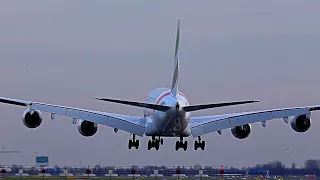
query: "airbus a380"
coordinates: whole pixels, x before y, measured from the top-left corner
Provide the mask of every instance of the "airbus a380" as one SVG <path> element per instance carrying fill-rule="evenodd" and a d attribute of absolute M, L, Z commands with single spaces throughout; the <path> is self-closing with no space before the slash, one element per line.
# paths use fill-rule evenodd
<path fill-rule="evenodd" d="M 209 104 L 193 105 L 189 105 L 187 98 L 178 88 L 179 66 L 179 50 L 180 20 L 178 19 L 174 59 L 174 69 L 171 88 L 157 88 L 150 92 L 146 103 L 105 98 L 95 98 L 99 100 L 144 108 L 142 117 L 133 116 L 96 111 L 43 103 L 9 98 L 4 97 L 0 97 L 0 102 L 10 104 L 27 107 L 26 111 L 23 113 L 22 120 L 25 126 L 29 128 L 37 128 L 42 123 L 42 119 L 41 111 L 51 113 L 52 120 L 58 115 L 63 115 L 73 118 L 73 123 L 77 124 L 79 132 L 84 136 L 93 136 L 97 131 L 98 125 L 104 125 L 114 128 L 115 133 L 119 130 L 125 131 L 133 135 L 129 141 L 128 146 L 130 150 L 132 147 L 139 148 L 139 141 L 135 136 L 150 136 L 151 138 L 148 143 L 148 150 L 155 148 L 157 151 L 163 143 L 163 137 L 178 137 L 181 139 L 175 143 L 175 148 L 177 152 L 180 148 L 187 151 L 187 141 L 183 141 L 184 137 L 191 136 L 198 139 L 194 142 L 194 149 L 205 149 L 205 142 L 200 138 L 205 134 L 217 132 L 221 135 L 223 129 L 231 129 L 232 134 L 239 139 L 245 139 L 250 135 L 252 123 L 261 122 L 263 127 L 266 127 L 266 121 L 276 119 L 282 118 L 286 123 L 290 123 L 292 128 L 297 132 L 305 132 L 311 127 L 310 112 L 316 110 L 320 110 L 320 105 L 290 108 L 280 109 L 217 115 L 208 116 L 192 117 L 190 112 L 200 110 L 235 105 L 259 102 L 254 100 Z"/>

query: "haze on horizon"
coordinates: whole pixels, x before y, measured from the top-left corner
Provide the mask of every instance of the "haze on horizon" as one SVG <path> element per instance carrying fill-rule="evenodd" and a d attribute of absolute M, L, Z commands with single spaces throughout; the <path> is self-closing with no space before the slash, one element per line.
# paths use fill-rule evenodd
<path fill-rule="evenodd" d="M 179 85 L 192 104 L 254 99 L 262 100 L 256 104 L 200 111 L 192 114 L 193 116 L 310 105 L 320 103 L 319 69 L 320 65 L 320 2 L 288 0 L 280 1 L 203 1 L 199 2 L 189 1 L 57 1 L 10 1 L 0 1 L 0 95 L 3 96 L 117 113 L 123 113 L 133 115 L 142 115 L 142 109 L 98 101 L 93 98 L 98 96 L 140 101 L 144 101 L 148 93 L 154 88 L 162 86 L 170 87 L 173 65 L 174 46 L 177 18 L 181 18 L 180 67 Z M 309 131 L 303 134 L 297 133 L 281 120 L 270 121 L 265 129 L 259 123 L 253 124 L 253 132 L 246 140 L 239 140 L 233 137 L 230 130 L 224 130 L 222 137 L 216 132 L 203 137 L 207 145 L 205 151 L 194 151 L 191 147 L 195 139 L 188 137 L 189 147 L 186 152 L 173 150 L 176 138 L 164 138 L 164 146 L 158 151 L 147 151 L 148 137 L 139 138 L 141 142 L 140 150 L 128 150 L 127 145 L 130 135 L 120 131 L 115 135 L 112 128 L 99 126 L 97 134 L 89 139 L 81 136 L 70 118 L 58 116 L 54 121 L 50 120 L 50 115 L 43 112 L 44 120 L 39 128 L 31 130 L 24 126 L 21 119 L 24 108 L 1 104 L 0 147 L 23 151 L 19 154 L 0 154 L 0 164 L 34 164 L 34 154 L 49 155 L 50 165 L 93 165 L 100 161 L 105 165 L 218 165 L 223 163 L 229 166 L 241 167 L 277 160 L 282 161 L 289 166 L 293 162 L 301 167 L 306 159 L 319 159 L 320 112 L 312 112 L 312 125 Z"/>

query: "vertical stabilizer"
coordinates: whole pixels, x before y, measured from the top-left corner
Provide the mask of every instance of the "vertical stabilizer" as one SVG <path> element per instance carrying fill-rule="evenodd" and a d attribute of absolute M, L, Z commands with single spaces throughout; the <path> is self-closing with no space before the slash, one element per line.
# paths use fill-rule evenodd
<path fill-rule="evenodd" d="M 178 93 L 178 81 L 179 65 L 179 44 L 180 28 L 180 19 L 178 19 L 177 25 L 177 29 L 176 42 L 175 47 L 174 64 L 174 71 L 173 75 L 172 82 L 171 92 L 174 97 L 177 97 Z"/>

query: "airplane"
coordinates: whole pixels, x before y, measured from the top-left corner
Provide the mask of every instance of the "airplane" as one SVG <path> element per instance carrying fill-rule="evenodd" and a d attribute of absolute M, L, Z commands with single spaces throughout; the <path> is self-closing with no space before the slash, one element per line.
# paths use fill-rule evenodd
<path fill-rule="evenodd" d="M 61 115 L 73 118 L 73 124 L 77 124 L 78 130 L 80 134 L 86 137 L 92 136 L 97 132 L 98 126 L 102 125 L 112 127 L 116 133 L 120 130 L 130 133 L 132 136 L 128 143 L 128 148 L 138 149 L 140 143 L 136 136 L 143 137 L 144 135 L 151 137 L 148 143 L 148 150 L 154 149 L 158 150 L 163 143 L 163 137 L 180 137 L 175 146 L 175 150 L 183 149 L 185 152 L 188 146 L 187 141 L 183 141 L 183 138 L 191 136 L 196 139 L 194 143 L 194 150 L 205 150 L 205 142 L 201 138 L 208 133 L 218 132 L 221 136 L 223 129 L 231 129 L 233 136 L 239 139 L 245 139 L 251 134 L 251 123 L 261 122 L 262 126 L 266 127 L 266 121 L 270 120 L 283 118 L 284 122 L 288 124 L 290 120 L 291 128 L 297 132 L 305 132 L 311 127 L 311 111 L 320 110 L 320 105 L 258 111 L 195 117 L 191 117 L 191 112 L 206 109 L 260 102 L 255 100 L 228 102 L 208 104 L 190 105 L 185 95 L 178 89 L 179 65 L 179 49 L 180 27 L 180 19 L 178 19 L 174 55 L 174 69 L 171 88 L 160 87 L 153 90 L 147 95 L 147 102 L 140 102 L 106 98 L 96 98 L 97 100 L 144 108 L 142 117 L 121 114 L 117 114 L 57 105 L 23 100 L 4 97 L 0 97 L 0 102 L 20 106 L 24 106 L 27 108 L 22 116 L 22 120 L 25 126 L 29 128 L 36 128 L 40 126 L 43 118 L 41 112 L 47 112 L 51 114 L 51 120 L 55 119 L 56 115 Z"/>

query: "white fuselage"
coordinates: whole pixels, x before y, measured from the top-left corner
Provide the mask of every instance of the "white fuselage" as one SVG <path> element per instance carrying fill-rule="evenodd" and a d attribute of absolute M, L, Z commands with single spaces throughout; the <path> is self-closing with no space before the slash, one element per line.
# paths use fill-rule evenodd
<path fill-rule="evenodd" d="M 147 102 L 152 104 L 165 105 L 173 108 L 165 112 L 154 110 L 148 109 L 144 109 L 144 115 L 148 121 L 146 121 L 145 134 L 147 136 L 163 136 L 174 137 L 178 136 L 185 137 L 190 135 L 191 131 L 189 127 L 190 113 L 182 110 L 182 107 L 190 105 L 189 104 L 186 96 L 182 93 L 180 91 L 176 99 L 171 93 L 171 90 L 167 88 L 157 88 L 150 92 L 147 98 Z"/>

